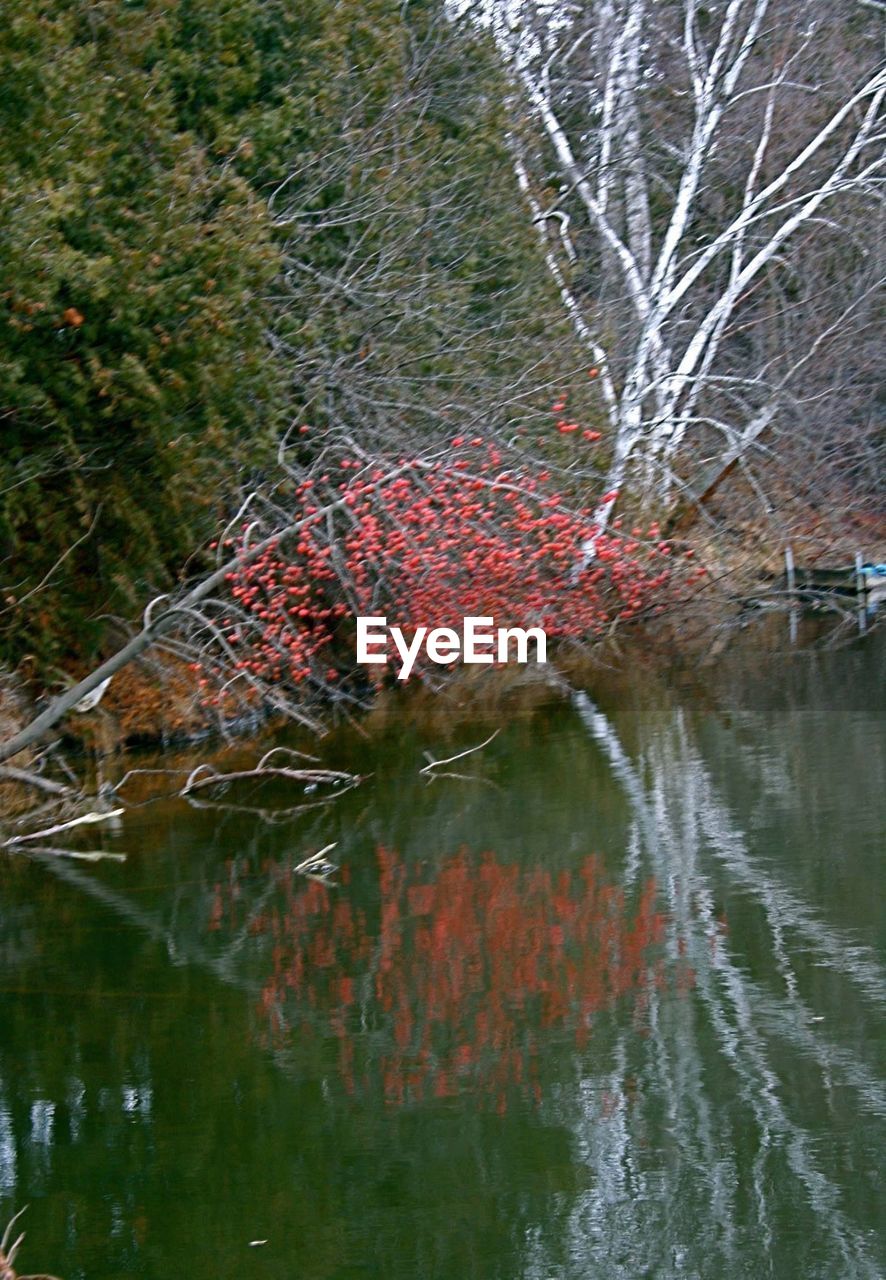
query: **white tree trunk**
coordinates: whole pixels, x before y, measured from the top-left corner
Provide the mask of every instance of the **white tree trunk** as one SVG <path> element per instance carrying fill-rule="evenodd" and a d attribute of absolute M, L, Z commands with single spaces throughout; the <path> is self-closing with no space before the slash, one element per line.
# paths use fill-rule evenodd
<path fill-rule="evenodd" d="M 883 114 L 886 70 L 871 67 L 839 96 L 817 67 L 822 38 L 810 7 L 799 3 L 793 16 L 763 0 L 734 0 L 708 7 L 702 28 L 697 0 L 580 0 L 566 7 L 534 0 L 484 0 L 467 7 L 494 31 L 519 92 L 540 129 L 540 142 L 531 150 L 523 130 L 514 129 L 516 179 L 544 243 L 546 261 L 575 332 L 598 366 L 610 431 L 611 461 L 605 487 L 609 495 L 631 483 L 647 501 L 670 502 L 676 466 L 694 437 L 725 429 L 726 453 L 749 448 L 778 413 L 797 360 L 787 360 L 785 375 L 764 382 L 751 367 L 737 374 L 731 351 L 742 310 L 767 272 L 784 261 L 794 243 L 859 198 L 877 199 L 885 170 Z M 573 263 L 589 253 L 610 293 L 606 304 L 571 285 Z M 544 207 L 539 192 L 549 186 L 546 151 L 559 169 L 563 185 L 553 205 Z M 607 528 L 616 498 L 599 502 L 594 519 L 599 532 Z M 606 322 L 616 288 L 621 316 L 617 327 Z M 806 116 L 790 113 L 793 102 L 816 104 Z M 785 120 L 792 124 L 790 147 L 784 141 Z"/>

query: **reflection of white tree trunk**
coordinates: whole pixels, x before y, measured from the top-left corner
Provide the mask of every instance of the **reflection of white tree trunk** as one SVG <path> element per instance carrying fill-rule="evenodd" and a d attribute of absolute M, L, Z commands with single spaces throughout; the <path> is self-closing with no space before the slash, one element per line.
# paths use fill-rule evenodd
<path fill-rule="evenodd" d="M 830 226 L 859 199 L 875 202 L 884 171 L 882 108 L 886 71 L 853 64 L 842 87 L 818 64 L 831 16 L 817 21 L 811 6 L 779 7 L 770 0 L 734 0 L 704 9 L 693 0 L 651 5 L 645 0 L 597 0 L 561 6 L 542 0 L 470 0 L 457 6 L 494 31 L 531 119 L 515 119 L 513 143 L 519 184 L 544 241 L 547 262 L 574 328 L 598 365 L 613 445 L 606 491 L 618 491 L 632 474 L 648 496 L 671 500 L 679 452 L 694 434 L 722 439 L 710 456 L 725 468 L 750 449 L 790 395 L 788 367 L 805 353 L 795 349 L 772 378 L 730 353 L 741 347 L 741 330 L 759 323 L 745 308 L 798 239 Z M 612 499 L 601 502 L 595 517 L 602 530 L 612 511 Z M 528 141 L 532 122 L 540 129 L 545 147 Z M 560 188 L 552 195 L 551 162 Z"/>
<path fill-rule="evenodd" d="M 693 967 L 697 1001 L 665 999 L 650 991 L 650 1033 L 641 1068 L 629 1061 L 624 1036 L 616 1049 L 608 1089 L 620 1102 L 613 1115 L 601 1117 L 599 1100 L 586 1081 L 582 1108 L 587 1118 L 578 1135 L 584 1157 L 595 1171 L 595 1185 L 573 1215 L 572 1228 L 586 1243 L 590 1234 L 608 1251 L 615 1225 L 619 1238 L 649 1248 L 639 1201 L 658 1194 L 649 1175 L 632 1160 L 633 1136 L 625 1132 L 626 1077 L 641 1070 L 668 1108 L 668 1127 L 685 1163 L 707 1181 L 711 1216 L 708 1228 L 726 1257 L 739 1248 L 734 1239 L 738 1169 L 714 1138 L 718 1121 L 706 1085 L 701 1043 L 708 1032 L 700 1021 L 699 1004 L 720 1052 L 735 1073 L 742 1102 L 754 1116 L 759 1145 L 752 1172 L 756 1229 L 765 1243 L 774 1230 L 770 1193 L 773 1159 L 784 1159 L 820 1223 L 843 1275 L 877 1276 L 865 1239 L 844 1214 L 838 1188 L 824 1172 L 813 1135 L 793 1118 L 782 1100 L 782 1084 L 772 1060 L 772 1041 L 784 1041 L 817 1069 L 826 1090 L 838 1083 L 855 1091 L 863 1112 L 882 1117 L 886 1099 L 881 1081 L 851 1053 L 828 1044 L 820 1029 L 812 1030 L 814 1013 L 799 995 L 788 941 L 812 953 L 881 1011 L 886 1002 L 883 970 L 873 953 L 828 926 L 751 855 L 747 841 L 719 797 L 679 714 L 668 732 L 661 732 L 636 766 L 627 755 L 611 722 L 580 692 L 574 706 L 629 797 L 633 814 L 629 875 L 656 877 L 667 907 L 669 964 L 674 968 L 681 957 Z M 732 955 L 715 918 L 714 870 L 760 904 L 768 929 L 768 943 L 785 990 L 777 995 L 752 978 Z M 636 1274 L 657 1265 L 659 1274 L 682 1274 L 678 1259 L 632 1256 Z"/>

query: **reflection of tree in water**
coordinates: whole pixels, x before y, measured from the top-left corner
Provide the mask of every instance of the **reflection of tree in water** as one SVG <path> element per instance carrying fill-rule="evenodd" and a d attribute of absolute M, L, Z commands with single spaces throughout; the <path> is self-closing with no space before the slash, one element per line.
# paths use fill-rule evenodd
<path fill-rule="evenodd" d="M 452 1096 L 464 1087 L 491 1095 L 502 1110 L 511 1087 L 541 1097 L 537 1057 L 547 1037 L 567 1033 L 579 1049 L 589 1041 L 595 1016 L 630 994 L 641 1022 L 651 986 L 665 982 L 660 951 L 665 922 L 656 909 L 656 883 L 649 879 L 629 906 L 621 888 L 606 881 L 596 858 L 588 856 L 572 871 L 502 864 L 494 854 L 475 855 L 465 848 L 435 864 L 405 862 L 397 852 L 379 846 L 376 852 L 379 875 L 378 917 L 351 903 L 346 891 L 282 876 L 279 897 L 251 922 L 251 932 L 272 937 L 272 972 L 263 985 L 261 1003 L 270 1043 L 279 1048 L 293 1035 L 331 1034 L 339 1043 L 339 1067 L 345 1088 L 351 1093 L 380 1088 L 389 1103 Z M 218 887 L 209 928 L 239 927 L 235 883 Z M 685 966 L 681 981 L 692 981 Z"/>
<path fill-rule="evenodd" d="M 3 918 L 22 945 L 13 984 L 39 990 L 40 1004 L 9 996 L 0 1046 L 0 1193 L 16 1206 L 52 1191 L 59 1220 L 39 1240 L 64 1239 L 72 1187 L 83 1188 L 75 1248 L 86 1275 L 105 1274 L 91 1262 L 112 1255 L 119 1275 L 186 1273 L 223 1277 L 242 1265 L 242 1224 L 302 1251 L 276 1274 L 346 1275 L 441 1276 L 486 1280 L 725 1276 L 877 1277 L 884 1274 L 876 1243 L 878 1167 L 886 1094 L 872 1016 L 886 1008 L 886 976 L 876 942 L 871 870 L 879 867 L 878 809 L 857 803 L 882 775 L 882 733 L 864 706 L 872 685 L 865 667 L 855 715 L 820 713 L 823 696 L 779 689 L 778 715 L 736 696 L 728 717 L 645 696 L 635 722 L 625 699 L 612 720 L 580 694 L 549 732 L 512 726 L 497 776 L 507 802 L 490 804 L 488 788 L 412 789 L 404 771 L 381 798 L 311 826 L 268 827 L 215 812 L 145 829 L 170 856 L 133 858 L 126 868 L 31 867 L 27 884 L 4 883 Z M 336 890 L 291 875 L 293 863 L 338 835 L 344 871 Z M 194 1186 L 218 1253 L 201 1272 L 194 1254 Z M 600 862 L 582 857 L 587 846 L 610 850 Z M 162 1226 L 141 1243 L 141 1220 Z M 34 1053 L 36 1013 L 46 1044 Z"/>
<path fill-rule="evenodd" d="M 692 966 L 693 1001 L 672 1002 L 650 987 L 649 1036 L 640 1038 L 622 1028 L 608 1072 L 593 1066 L 572 1097 L 562 1092 L 546 1114 L 571 1128 L 584 1161 L 593 1171 L 593 1187 L 575 1200 L 567 1230 L 571 1250 L 612 1276 L 714 1274 L 879 1277 L 872 1237 L 856 1221 L 856 1208 L 837 1169 L 843 1159 L 870 1159 L 858 1135 L 844 1129 L 848 1102 L 870 1126 L 886 1115 L 883 1083 L 865 1054 L 846 1049 L 817 1027 L 822 969 L 840 989 L 841 1013 L 867 1027 L 871 1009 L 884 1009 L 886 979 L 875 951 L 834 928 L 760 856 L 721 795 L 680 710 L 650 736 L 635 762 L 627 755 L 612 722 L 580 692 L 573 705 L 631 802 L 632 816 L 624 889 L 637 877 L 655 876 L 662 889 L 665 966 L 684 956 Z M 733 938 L 718 905 L 726 895 L 737 913 L 753 903 L 753 924 Z M 649 1133 L 661 1133 L 661 1107 L 665 1108 L 667 1140 L 657 1160 L 636 1159 Z M 526 1275 L 548 1276 L 551 1258 L 540 1248 Z M 732 750 L 730 768 L 749 767 L 746 752 Z M 597 1104 L 602 1084 L 612 1105 Z M 783 1219 L 785 1203 L 792 1204 L 790 1223 Z"/>

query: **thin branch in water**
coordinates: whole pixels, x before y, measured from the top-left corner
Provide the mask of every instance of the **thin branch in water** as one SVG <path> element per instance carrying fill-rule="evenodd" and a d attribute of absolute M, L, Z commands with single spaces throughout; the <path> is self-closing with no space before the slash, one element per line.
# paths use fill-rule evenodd
<path fill-rule="evenodd" d="M 54 826 L 23 835 L 10 837 L 5 843 L 8 847 L 36 840 L 68 830 L 80 825 L 97 823 L 112 820 L 122 815 L 126 810 L 119 808 L 100 813 L 93 812 Z"/>
<path fill-rule="evenodd" d="M 304 760 L 315 764 L 319 763 L 319 758 L 294 749 L 282 746 L 276 746 L 267 752 L 261 759 L 258 764 L 257 768 L 262 769 L 266 767 L 269 760 L 276 754 L 282 754 L 291 758 Z"/>
<path fill-rule="evenodd" d="M 329 878 L 339 869 L 337 865 L 327 859 L 326 855 L 336 848 L 338 842 L 332 842 L 294 867 L 293 873 L 302 875 L 326 884 L 333 885 L 333 883 Z"/>
<path fill-rule="evenodd" d="M 500 794 L 503 794 L 502 789 L 493 781 L 478 774 L 464 774 L 446 771 L 438 773 L 433 773 L 426 775 L 429 783 L 442 778 L 448 778 L 463 781 L 474 782 L 491 787 Z"/>
<path fill-rule="evenodd" d="M 428 752 L 424 753 L 429 763 L 419 770 L 420 775 L 434 776 L 431 771 L 436 768 L 456 761 L 474 753 L 486 747 L 497 737 L 501 730 L 497 728 L 485 741 L 473 747 L 445 759 L 437 760 Z"/>
<path fill-rule="evenodd" d="M 78 851 L 46 846 L 30 846 L 26 850 L 21 851 L 37 855 L 59 857 L 93 863 L 101 861 L 109 861 L 121 863 L 127 861 L 127 854 L 122 852 L 112 852 L 101 850 Z"/>
<path fill-rule="evenodd" d="M 321 783 L 348 783 L 353 785 L 362 780 L 355 775 L 342 771 L 323 769 L 292 769 L 281 766 L 257 766 L 251 769 L 220 773 L 208 764 L 200 764 L 189 776 L 179 794 L 186 797 L 195 790 L 210 786 L 227 784 L 237 781 L 275 777 L 315 786 Z"/>

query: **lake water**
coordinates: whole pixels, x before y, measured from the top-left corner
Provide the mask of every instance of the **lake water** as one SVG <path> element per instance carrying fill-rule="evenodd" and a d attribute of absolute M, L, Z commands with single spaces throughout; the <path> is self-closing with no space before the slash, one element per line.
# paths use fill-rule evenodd
<path fill-rule="evenodd" d="M 877 638 L 846 650 L 788 655 L 747 650 L 698 676 L 664 678 L 640 667 L 579 694 L 510 701 L 445 736 L 422 716 L 394 716 L 319 744 L 324 763 L 374 774 L 331 805 L 288 816 L 286 808 L 320 798 L 287 785 L 231 791 L 217 809 L 170 800 L 130 810 L 119 831 L 90 832 L 79 845 L 127 851 L 126 863 L 89 864 L 5 857 L 0 874 L 0 1219 L 29 1203 L 20 1269 L 94 1280 L 116 1277 L 305 1280 L 582 1280 L 589 1277 L 872 1278 L 885 1273 L 882 1167 L 886 1122 L 883 854 L 886 849 L 886 646 Z M 503 731 L 485 750 L 450 767 L 473 777 L 424 779 L 425 749 L 444 757 L 481 741 L 499 724 Z M 296 862 L 334 840 L 335 888 L 292 874 Z"/>

